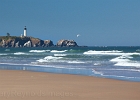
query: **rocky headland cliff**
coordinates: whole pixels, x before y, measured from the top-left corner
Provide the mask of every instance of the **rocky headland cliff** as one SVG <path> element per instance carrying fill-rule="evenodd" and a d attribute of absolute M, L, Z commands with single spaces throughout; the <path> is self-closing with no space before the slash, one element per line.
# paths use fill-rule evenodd
<path fill-rule="evenodd" d="M 50 47 L 54 46 L 61 47 L 74 47 L 78 46 L 76 42 L 73 40 L 59 40 L 55 46 L 53 43 L 53 41 L 49 40 L 42 40 L 38 38 L 30 37 L 24 37 L 10 36 L 0 36 L 0 47 L 8 48 L 9 47 Z"/>

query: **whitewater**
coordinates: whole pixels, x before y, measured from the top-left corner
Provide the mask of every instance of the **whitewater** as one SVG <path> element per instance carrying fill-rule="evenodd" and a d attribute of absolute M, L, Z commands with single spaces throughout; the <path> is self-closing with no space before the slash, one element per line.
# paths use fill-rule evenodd
<path fill-rule="evenodd" d="M 72 74 L 101 77 L 123 80 L 132 81 L 139 81 L 140 83 L 140 47 L 117 47 L 113 46 L 115 47 L 61 47 L 33 48 L 0 48 L 0 69 L 3 70 L 26 70 L 31 71 L 48 72 L 55 73 Z"/>

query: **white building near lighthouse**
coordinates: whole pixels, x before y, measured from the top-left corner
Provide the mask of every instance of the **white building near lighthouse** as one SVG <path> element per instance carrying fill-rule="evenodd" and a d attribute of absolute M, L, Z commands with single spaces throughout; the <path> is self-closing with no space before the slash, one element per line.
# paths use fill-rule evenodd
<path fill-rule="evenodd" d="M 27 29 L 25 25 L 24 31 L 24 35 L 26 38 L 27 34 Z"/>

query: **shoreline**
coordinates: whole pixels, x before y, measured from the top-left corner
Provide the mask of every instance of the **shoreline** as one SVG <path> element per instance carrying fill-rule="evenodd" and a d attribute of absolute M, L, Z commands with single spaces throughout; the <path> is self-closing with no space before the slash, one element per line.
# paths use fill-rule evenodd
<path fill-rule="evenodd" d="M 103 78 L 91 76 L 73 75 L 69 74 L 59 74 L 53 73 L 28 71 L 14 70 L 0 70 L 0 98 L 3 100 L 21 100 L 19 99 L 26 100 L 40 100 L 38 99 L 45 100 L 86 100 L 84 99 L 91 100 L 118 100 L 139 100 L 140 98 L 139 91 L 140 93 L 140 83 L 138 82 L 127 81 L 104 78 Z"/>
<path fill-rule="evenodd" d="M 127 79 L 128 78 L 119 77 L 107 76 L 109 77 L 102 76 L 97 74 L 97 75 L 90 70 L 87 69 L 85 73 L 81 73 L 83 72 L 81 69 L 81 71 L 74 69 L 70 69 L 72 70 L 66 69 L 64 67 L 64 69 L 52 67 L 42 67 L 34 66 L 30 67 L 32 66 L 28 67 L 20 66 L 16 66 L 10 67 L 12 66 L 9 66 L 5 67 L 0 67 L 0 70 L 9 70 L 22 71 L 37 72 L 49 73 L 60 74 L 72 75 L 87 76 L 88 78 L 88 76 L 100 78 L 104 78 L 116 80 L 126 81 L 130 82 L 128 81 L 133 82 L 140 82 L 140 80 L 130 79 L 129 78 Z M 90 75 L 86 73 L 93 73 L 93 75 Z M 74 72 L 78 71 L 77 72 L 77 73 Z M 85 69 L 84 70 L 85 72 Z"/>

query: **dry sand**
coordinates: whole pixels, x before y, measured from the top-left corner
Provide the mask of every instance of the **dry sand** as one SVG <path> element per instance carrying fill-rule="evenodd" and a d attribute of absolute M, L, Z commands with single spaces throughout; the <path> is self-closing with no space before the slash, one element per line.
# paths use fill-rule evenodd
<path fill-rule="evenodd" d="M 58 74 L 47 73 L 37 72 L 20 71 L 0 70 L 0 100 L 140 100 L 140 82 L 132 82 L 122 81 L 110 79 L 101 78 L 85 76 L 74 75 Z"/>

